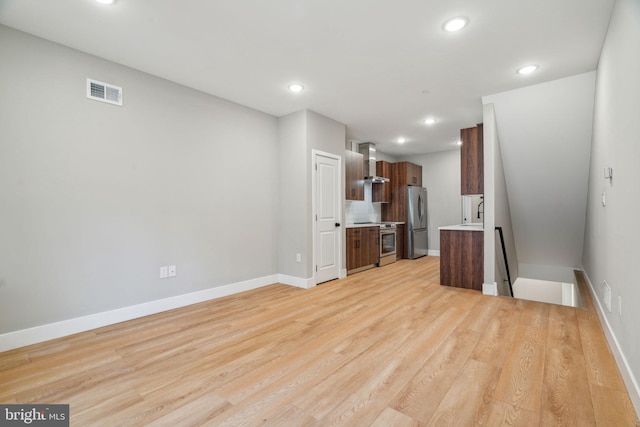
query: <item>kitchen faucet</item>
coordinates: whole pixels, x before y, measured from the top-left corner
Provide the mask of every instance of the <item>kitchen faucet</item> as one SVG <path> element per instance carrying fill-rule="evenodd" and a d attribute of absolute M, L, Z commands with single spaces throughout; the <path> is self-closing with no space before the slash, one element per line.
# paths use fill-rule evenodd
<path fill-rule="evenodd" d="M 480 214 L 482 213 L 484 214 L 483 210 L 481 213 L 480 208 L 482 206 L 484 202 L 483 197 L 481 201 L 478 205 L 477 210 L 477 216 L 478 220 L 480 218 Z"/>

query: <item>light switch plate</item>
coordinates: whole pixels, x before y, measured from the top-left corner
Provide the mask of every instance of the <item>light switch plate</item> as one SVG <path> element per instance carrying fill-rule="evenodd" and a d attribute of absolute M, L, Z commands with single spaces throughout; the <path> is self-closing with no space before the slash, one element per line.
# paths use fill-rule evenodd
<path fill-rule="evenodd" d="M 175 265 L 173 265 L 168 267 L 168 276 L 171 277 L 175 277 L 177 274 L 177 269 Z"/>
<path fill-rule="evenodd" d="M 167 278 L 168 276 L 168 267 L 166 266 L 164 266 L 160 268 L 160 278 Z"/>
<path fill-rule="evenodd" d="M 612 297 L 611 292 L 611 288 L 607 281 L 605 279 L 604 284 L 604 302 L 607 309 L 610 313 L 612 310 L 611 306 L 612 300 L 611 302 Z"/>
<path fill-rule="evenodd" d="M 621 317 L 622 313 L 622 301 L 621 296 L 618 296 L 618 302 L 619 314 Z"/>

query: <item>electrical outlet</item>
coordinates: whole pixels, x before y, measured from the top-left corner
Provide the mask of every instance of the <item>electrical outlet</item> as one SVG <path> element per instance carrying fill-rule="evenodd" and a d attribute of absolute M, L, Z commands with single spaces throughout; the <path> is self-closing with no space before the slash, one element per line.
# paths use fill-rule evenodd
<path fill-rule="evenodd" d="M 606 197 L 605 192 L 602 192 L 601 199 L 601 204 L 603 207 L 606 206 Z"/>
<path fill-rule="evenodd" d="M 166 266 L 164 266 L 160 268 L 160 278 L 167 278 L 168 276 L 168 267 Z"/>
<path fill-rule="evenodd" d="M 296 262 L 299 263 L 301 262 L 301 255 L 302 254 L 298 253 L 296 255 Z"/>
<path fill-rule="evenodd" d="M 173 265 L 168 267 L 168 276 L 171 277 L 175 277 L 177 274 L 177 270 L 175 265 Z"/>
<path fill-rule="evenodd" d="M 604 301 L 605 305 L 609 312 L 611 312 L 612 311 L 611 304 L 612 303 L 611 298 L 612 300 L 611 292 L 611 288 L 605 279 L 604 284 Z"/>

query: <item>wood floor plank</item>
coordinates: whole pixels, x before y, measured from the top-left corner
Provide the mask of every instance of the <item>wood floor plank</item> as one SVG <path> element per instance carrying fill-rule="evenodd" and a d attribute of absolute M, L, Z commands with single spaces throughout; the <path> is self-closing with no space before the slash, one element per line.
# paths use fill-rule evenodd
<path fill-rule="evenodd" d="M 172 387 L 167 387 L 157 392 L 144 396 L 142 400 L 137 401 L 115 413 L 108 415 L 109 424 L 114 425 L 148 425 L 155 420 L 164 417 L 173 412 L 178 411 L 183 411 L 191 402 L 200 400 L 202 396 L 209 394 L 213 395 L 205 379 L 200 378 L 198 379 L 190 379 L 187 387 L 174 383 Z M 225 405 L 221 405 L 219 409 L 222 412 L 227 406 L 232 406 L 228 403 Z M 74 410 L 80 410 L 79 405 L 75 403 Z"/>
<path fill-rule="evenodd" d="M 264 425 L 279 427 L 288 427 L 292 426 L 307 427 L 321 427 L 321 424 L 317 420 L 293 405 L 287 405 L 282 412 L 268 418 L 263 419 Z"/>
<path fill-rule="evenodd" d="M 374 339 L 373 347 L 349 349 L 351 353 L 346 356 L 329 350 L 319 353 L 314 345 L 304 350 L 297 356 L 289 359 L 297 362 L 291 363 L 292 367 L 271 382 L 260 388 L 244 395 L 245 399 L 241 402 L 222 419 L 213 421 L 222 425 L 253 425 L 260 420 L 269 417 L 279 405 L 277 403 L 291 402 L 303 410 L 307 410 L 301 402 L 297 401 L 295 397 L 315 396 L 311 406 L 315 411 L 321 406 L 322 398 L 328 398 L 326 393 L 322 393 L 323 387 L 318 383 L 329 376 L 341 382 L 337 387 L 331 387 L 327 390 L 344 390 L 344 384 L 349 378 L 344 376 L 343 367 L 346 361 L 363 355 L 372 360 L 381 358 L 381 352 L 395 352 L 397 347 L 410 336 L 410 331 L 402 332 L 383 339 Z M 332 343 L 341 337 L 340 333 L 318 338 Z M 345 370 L 351 375 L 367 375 L 357 370 Z M 388 334 L 384 331 L 372 328 L 376 334 Z M 368 366 L 360 361 L 355 366 L 359 368 Z M 390 343 L 389 347 L 382 343 Z M 341 374 L 331 375 L 338 372 Z"/>
<path fill-rule="evenodd" d="M 583 352 L 585 359 L 587 373 L 590 384 L 622 391 L 626 391 L 626 387 L 618 370 L 615 365 L 615 361 L 607 343 L 598 319 L 587 320 L 583 317 L 578 317 L 578 324 Z"/>
<path fill-rule="evenodd" d="M 487 323 L 485 323 L 484 331 L 471 357 L 475 360 L 491 364 L 499 368 L 503 367 L 517 329 L 521 312 L 515 310 L 516 304 L 507 299 L 501 299 L 499 308 L 495 313 L 494 317 Z"/>
<path fill-rule="evenodd" d="M 141 402 L 142 398 L 135 390 L 127 389 L 117 389 L 117 393 L 112 392 L 109 396 L 102 395 L 101 401 L 95 401 L 91 404 L 80 405 L 77 401 L 84 398 L 76 395 L 67 402 L 70 404 L 70 420 L 72 425 L 97 425 L 114 425 L 111 423 L 102 421 L 108 418 L 120 420 L 121 416 L 121 412 L 135 404 Z"/>
<path fill-rule="evenodd" d="M 547 328 L 548 324 L 550 304 L 548 304 L 532 301 L 520 300 L 522 306 L 522 310 L 519 322 L 520 324 L 539 328 Z"/>
<path fill-rule="evenodd" d="M 33 361 L 30 357 L 28 353 L 13 353 L 15 354 L 8 355 L 0 358 L 0 371 L 4 371 L 15 368 L 19 366 L 27 364 Z"/>
<path fill-rule="evenodd" d="M 635 416 L 632 404 L 627 393 L 616 389 L 611 389 L 595 385 L 591 385 L 591 391 L 594 407 L 595 425 L 626 426 L 640 426 L 640 422 L 637 416 Z"/>
<path fill-rule="evenodd" d="M 420 427 L 420 423 L 412 418 L 402 413 L 388 407 L 374 420 L 370 427 L 387 427 L 391 426 L 396 427 Z"/>
<path fill-rule="evenodd" d="M 545 373 L 543 383 L 541 406 L 541 421 L 544 426 L 569 425 L 591 426 L 596 425 L 593 409 L 593 403 L 583 356 L 575 308 L 552 305 L 550 311 L 547 345 L 545 356 Z"/>
<path fill-rule="evenodd" d="M 500 306 L 502 298 L 491 298 L 489 299 L 485 299 L 482 304 L 477 304 L 467 317 L 468 319 L 465 326 L 472 331 L 483 332 L 487 325 L 491 323 L 495 317 L 496 313 Z"/>
<path fill-rule="evenodd" d="M 318 420 L 322 419 L 344 400 L 352 396 L 360 390 L 367 390 L 366 385 L 376 374 L 380 375 L 380 370 L 388 368 L 394 357 L 398 352 L 400 346 L 405 345 L 409 339 L 415 335 L 412 331 L 402 329 L 390 334 L 379 331 L 374 343 L 355 355 L 347 353 L 346 357 L 349 362 L 340 367 L 341 375 L 337 376 L 333 375 L 327 376 L 321 381 L 312 385 L 315 389 L 324 391 L 320 396 L 304 395 L 297 396 L 293 401 L 295 405 L 307 411 Z M 385 361 L 385 365 L 378 365 L 381 360 Z M 386 342 L 393 342 L 392 346 L 385 345 Z"/>
<path fill-rule="evenodd" d="M 520 324 L 508 355 L 495 392 L 495 399 L 525 409 L 536 412 L 540 410 L 541 402 L 541 392 L 544 373 L 545 350 L 547 334 L 547 329 Z"/>
<path fill-rule="evenodd" d="M 575 284 L 577 287 L 580 298 L 581 306 L 582 310 L 577 311 L 577 316 L 589 319 L 593 317 L 597 317 L 597 313 L 595 311 L 591 294 L 584 272 L 580 270 L 574 270 L 574 275 L 576 280 Z"/>
<path fill-rule="evenodd" d="M 205 425 L 210 420 L 217 416 L 230 406 L 229 403 L 214 392 L 210 392 L 181 406 L 165 415 L 152 421 L 145 422 L 145 425 L 154 426 Z"/>
<path fill-rule="evenodd" d="M 439 258 L 425 257 L 417 260 L 406 260 L 326 283 L 308 290 L 277 284 L 10 351 L 0 353 L 0 403 L 70 403 L 72 425 L 124 425 L 303 426 L 350 425 L 354 426 L 497 425 L 529 426 L 566 425 L 639 425 L 592 305 L 579 309 L 484 295 L 476 291 L 439 285 Z"/>
<path fill-rule="evenodd" d="M 488 426 L 528 427 L 540 425 L 539 415 L 539 411 L 531 411 L 499 401 L 494 401 L 491 405 L 486 423 L 487 427 Z"/>
<path fill-rule="evenodd" d="M 374 415 L 382 411 L 388 402 L 413 378 L 427 360 L 435 354 L 441 345 L 464 320 L 468 310 L 463 305 L 463 309 L 454 306 L 449 309 L 427 327 L 417 330 L 415 335 L 404 345 L 400 348 L 395 356 L 384 367 L 371 369 L 367 383 L 359 387 L 357 391 L 352 393 L 335 408 L 331 413 L 339 413 L 340 417 L 324 416 L 325 423 L 329 425 L 367 425 L 375 420 Z"/>
<path fill-rule="evenodd" d="M 45 359 L 23 365 L 4 371 L 0 371 L 0 384 L 5 388 L 11 388 L 16 394 L 28 389 L 36 387 L 44 387 L 48 384 L 78 373 L 90 370 L 96 367 L 108 365 L 109 363 L 122 359 L 119 355 L 113 351 L 105 351 L 96 353 L 88 353 L 81 355 L 77 355 L 73 358 L 63 359 L 57 357 L 51 360 Z"/>
<path fill-rule="evenodd" d="M 493 393 L 501 370 L 494 365 L 481 362 L 470 358 L 463 366 L 462 370 L 447 393 L 441 401 L 432 417 L 426 425 L 431 426 L 441 426 L 445 425 L 456 426 L 469 426 L 486 425 L 493 398 Z"/>
<path fill-rule="evenodd" d="M 479 333 L 468 329 L 456 331 L 437 348 L 435 352 L 417 372 L 402 390 L 392 400 L 390 407 L 419 421 L 426 422 L 431 419 L 442 399 L 459 374 L 461 368 L 466 362 L 479 339 Z"/>
<path fill-rule="evenodd" d="M 240 380 L 229 383 L 220 388 L 219 392 L 233 402 L 247 397 L 250 390 L 253 394 L 261 389 L 261 385 L 270 383 L 290 374 L 298 365 L 308 363 L 310 359 L 320 358 L 326 355 L 327 348 L 333 351 L 339 351 L 341 343 L 345 338 L 350 341 L 350 347 L 354 349 L 354 342 L 352 338 L 356 338 L 368 335 L 359 333 L 370 326 L 375 328 L 376 324 L 383 320 L 384 316 L 379 319 L 371 316 L 371 310 L 357 316 L 326 334 L 320 335 L 310 346 L 302 347 L 294 353 L 289 355 L 285 358 L 262 370 L 257 370 Z M 374 311 L 387 314 L 391 313 L 396 306 L 397 302 L 391 304 L 388 299 L 380 302 Z M 363 348 L 370 347 L 371 343 L 367 338 Z M 405 301 L 402 297 L 395 297 Z"/>

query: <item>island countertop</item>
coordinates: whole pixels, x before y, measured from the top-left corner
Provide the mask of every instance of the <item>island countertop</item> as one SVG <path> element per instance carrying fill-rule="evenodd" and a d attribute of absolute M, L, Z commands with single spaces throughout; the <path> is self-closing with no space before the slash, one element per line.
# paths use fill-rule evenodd
<path fill-rule="evenodd" d="M 457 224 L 459 225 L 454 225 L 444 226 L 437 228 L 440 230 L 464 231 L 483 231 L 483 225 L 481 224 Z"/>

